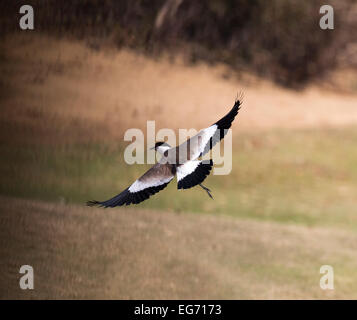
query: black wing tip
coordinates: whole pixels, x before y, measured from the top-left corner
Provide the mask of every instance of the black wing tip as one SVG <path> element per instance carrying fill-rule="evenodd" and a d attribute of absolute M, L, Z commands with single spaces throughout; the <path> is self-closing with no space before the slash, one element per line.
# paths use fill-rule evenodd
<path fill-rule="evenodd" d="M 89 200 L 91 201 L 87 201 L 86 204 L 86 205 L 91 207 L 96 206 L 100 206 L 101 204 L 101 202 L 94 200 Z"/>
<path fill-rule="evenodd" d="M 227 129 L 227 130 L 231 127 L 232 123 L 237 115 L 238 115 L 240 109 L 241 109 L 242 101 L 242 97 L 241 93 L 238 97 L 238 94 L 234 105 L 232 108 L 229 112 L 229 113 L 226 115 L 214 124 L 217 125 L 218 129 L 222 130 Z M 220 135 L 220 139 L 221 139 L 225 136 L 226 132 L 221 132 Z"/>
<path fill-rule="evenodd" d="M 104 208 L 120 206 L 124 205 L 128 199 L 128 193 L 129 195 L 128 188 L 124 190 L 124 191 L 110 199 L 105 201 L 99 201 L 93 200 L 89 201 L 88 200 L 86 204 L 91 207 L 96 206 Z"/>
<path fill-rule="evenodd" d="M 239 91 L 236 96 L 235 101 L 234 107 L 238 107 L 238 111 L 240 109 L 244 99 L 244 93 L 243 91 Z"/>
<path fill-rule="evenodd" d="M 108 200 L 102 202 L 94 200 L 87 201 L 86 205 L 91 207 L 96 206 L 104 208 L 110 208 L 122 206 L 127 206 L 133 204 L 138 204 L 146 200 L 152 196 L 166 187 L 171 180 L 170 181 L 161 185 L 145 189 L 138 192 L 132 193 L 128 190 L 129 188 L 125 189 L 123 192 Z"/>
<path fill-rule="evenodd" d="M 234 105 L 230 113 L 231 113 L 231 116 L 233 116 L 233 120 L 238 113 L 241 108 L 241 107 L 243 103 L 244 93 L 241 91 L 237 93 L 237 96 L 236 96 Z"/>

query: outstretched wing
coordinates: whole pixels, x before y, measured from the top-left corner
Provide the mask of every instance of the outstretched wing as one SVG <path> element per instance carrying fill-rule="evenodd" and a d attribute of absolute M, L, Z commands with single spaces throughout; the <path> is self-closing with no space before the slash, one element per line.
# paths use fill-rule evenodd
<path fill-rule="evenodd" d="M 199 133 L 186 141 L 176 148 L 176 152 L 180 155 L 179 159 L 179 163 L 183 164 L 188 160 L 194 160 L 204 155 L 212 149 L 216 143 L 223 139 L 240 109 L 242 103 L 241 100 L 236 100 L 234 105 L 230 112 L 221 119 L 209 127 L 200 131 Z"/>
<path fill-rule="evenodd" d="M 233 121 L 238 113 L 240 109 L 242 104 L 241 100 L 236 100 L 235 104 L 229 113 L 221 119 L 211 126 L 206 129 L 202 130 L 204 132 L 205 140 L 209 140 L 204 145 L 203 149 L 199 157 L 204 155 L 215 146 L 215 144 L 224 138 L 232 124 Z"/>
<path fill-rule="evenodd" d="M 142 176 L 138 179 L 129 187 L 119 194 L 112 198 L 108 200 L 100 202 L 101 201 L 88 201 L 86 205 L 93 206 L 97 205 L 106 208 L 109 207 L 113 207 L 133 204 L 137 204 L 147 199 L 152 195 L 153 195 L 166 187 L 173 178 L 175 174 L 175 166 L 168 164 L 163 164 L 157 163 L 151 168 Z"/>
<path fill-rule="evenodd" d="M 187 189 L 195 186 L 202 183 L 208 175 L 209 175 L 213 165 L 213 160 L 206 161 L 208 160 L 200 161 L 202 160 L 193 160 L 185 163 L 177 167 L 177 173 L 178 189 Z"/>

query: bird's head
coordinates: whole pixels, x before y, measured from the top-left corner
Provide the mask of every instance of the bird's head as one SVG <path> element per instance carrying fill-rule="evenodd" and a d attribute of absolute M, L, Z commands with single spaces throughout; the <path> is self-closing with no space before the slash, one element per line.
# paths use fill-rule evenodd
<path fill-rule="evenodd" d="M 168 143 L 164 142 L 156 142 L 154 147 L 150 149 L 153 149 L 158 152 L 162 154 L 165 154 L 163 153 L 171 148 L 171 147 Z"/>

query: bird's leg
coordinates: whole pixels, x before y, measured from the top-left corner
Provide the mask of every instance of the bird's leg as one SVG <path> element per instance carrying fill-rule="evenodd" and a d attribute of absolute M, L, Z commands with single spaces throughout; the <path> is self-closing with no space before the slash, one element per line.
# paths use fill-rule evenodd
<path fill-rule="evenodd" d="M 211 199 L 213 199 L 213 196 L 211 194 L 211 190 L 210 189 L 206 187 L 201 184 L 198 185 L 205 190 Z"/>

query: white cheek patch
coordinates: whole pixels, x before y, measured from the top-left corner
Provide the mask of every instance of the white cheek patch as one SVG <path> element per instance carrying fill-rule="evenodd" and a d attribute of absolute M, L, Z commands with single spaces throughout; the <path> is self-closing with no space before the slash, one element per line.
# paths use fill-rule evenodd
<path fill-rule="evenodd" d="M 157 149 L 158 152 L 162 154 L 166 153 L 164 152 L 166 151 L 170 149 L 171 149 L 171 147 L 165 146 L 159 146 Z"/>

